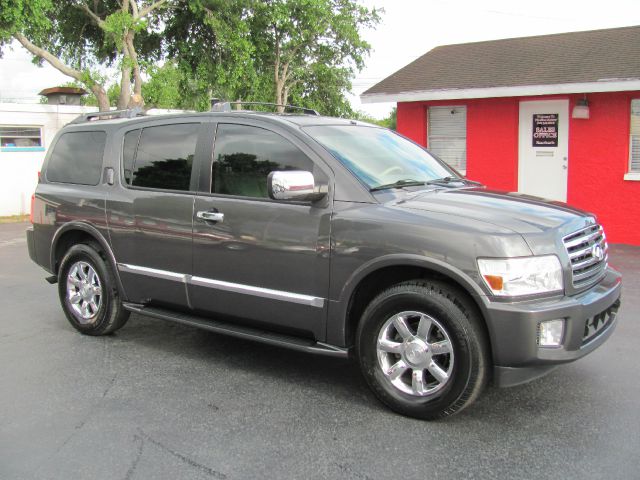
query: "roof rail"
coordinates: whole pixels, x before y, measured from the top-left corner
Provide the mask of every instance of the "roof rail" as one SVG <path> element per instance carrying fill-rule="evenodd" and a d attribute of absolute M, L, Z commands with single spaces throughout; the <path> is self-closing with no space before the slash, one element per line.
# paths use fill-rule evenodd
<path fill-rule="evenodd" d="M 136 108 L 121 110 L 113 110 L 105 111 L 93 112 L 86 114 L 81 115 L 74 119 L 70 124 L 77 124 L 84 123 L 97 120 L 101 117 L 122 118 L 134 118 L 137 116 L 144 115 L 142 108 L 138 107 L 134 107 Z"/>
<path fill-rule="evenodd" d="M 266 102 L 249 102 L 243 101 L 227 102 L 223 102 L 212 100 L 211 112 L 231 112 L 232 110 L 231 106 L 234 105 L 268 106 L 273 107 L 284 107 L 285 109 L 296 110 L 301 110 L 304 114 L 318 116 L 320 115 L 316 110 L 308 108 L 285 104 L 281 104 Z"/>

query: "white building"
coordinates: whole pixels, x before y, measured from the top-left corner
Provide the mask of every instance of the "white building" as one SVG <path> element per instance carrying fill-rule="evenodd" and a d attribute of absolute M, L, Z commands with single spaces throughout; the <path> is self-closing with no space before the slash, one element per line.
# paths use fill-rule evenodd
<path fill-rule="evenodd" d="M 97 107 L 89 107 L 66 105 L 0 103 L 0 216 L 17 215 L 29 213 L 31 196 L 35 189 L 39 172 L 43 162 L 47 148 L 55 135 L 63 126 L 82 114 L 96 111 Z"/>

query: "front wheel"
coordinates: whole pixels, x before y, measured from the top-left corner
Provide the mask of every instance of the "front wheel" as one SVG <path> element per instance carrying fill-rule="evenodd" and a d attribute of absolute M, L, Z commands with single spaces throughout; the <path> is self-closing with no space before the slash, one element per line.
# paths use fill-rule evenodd
<path fill-rule="evenodd" d="M 356 344 L 356 351 L 362 372 L 369 386 L 381 401 L 397 412 L 416 418 L 431 419 L 449 416 L 463 409 L 474 401 L 487 383 L 489 366 L 488 345 L 485 332 L 473 307 L 464 294 L 455 288 L 440 282 L 414 281 L 396 285 L 382 292 L 367 307 L 358 326 Z"/>

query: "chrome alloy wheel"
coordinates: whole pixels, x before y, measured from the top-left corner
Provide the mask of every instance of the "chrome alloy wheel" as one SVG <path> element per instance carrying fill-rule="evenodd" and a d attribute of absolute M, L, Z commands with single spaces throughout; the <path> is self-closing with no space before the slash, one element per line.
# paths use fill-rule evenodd
<path fill-rule="evenodd" d="M 441 324 L 431 316 L 417 311 L 403 311 L 386 320 L 379 333 L 376 347 L 379 366 L 383 373 L 393 386 L 404 393 L 416 396 L 423 397 L 434 394 L 440 390 L 450 381 L 454 363 L 454 356 L 452 344 L 449 335 Z"/>
<path fill-rule="evenodd" d="M 92 266 L 86 262 L 82 261 L 78 261 L 71 266 L 67 279 L 67 296 L 69 303 L 76 314 L 80 323 L 85 324 L 93 323 L 96 319 L 102 300 L 102 288 L 100 278 Z"/>

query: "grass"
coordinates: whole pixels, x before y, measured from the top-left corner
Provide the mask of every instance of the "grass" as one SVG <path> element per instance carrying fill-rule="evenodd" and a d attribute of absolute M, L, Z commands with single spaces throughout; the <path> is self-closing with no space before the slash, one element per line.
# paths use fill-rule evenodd
<path fill-rule="evenodd" d="M 25 222 L 29 221 L 29 216 L 30 215 L 26 214 L 24 215 L 0 216 L 0 224 L 14 223 Z"/>

